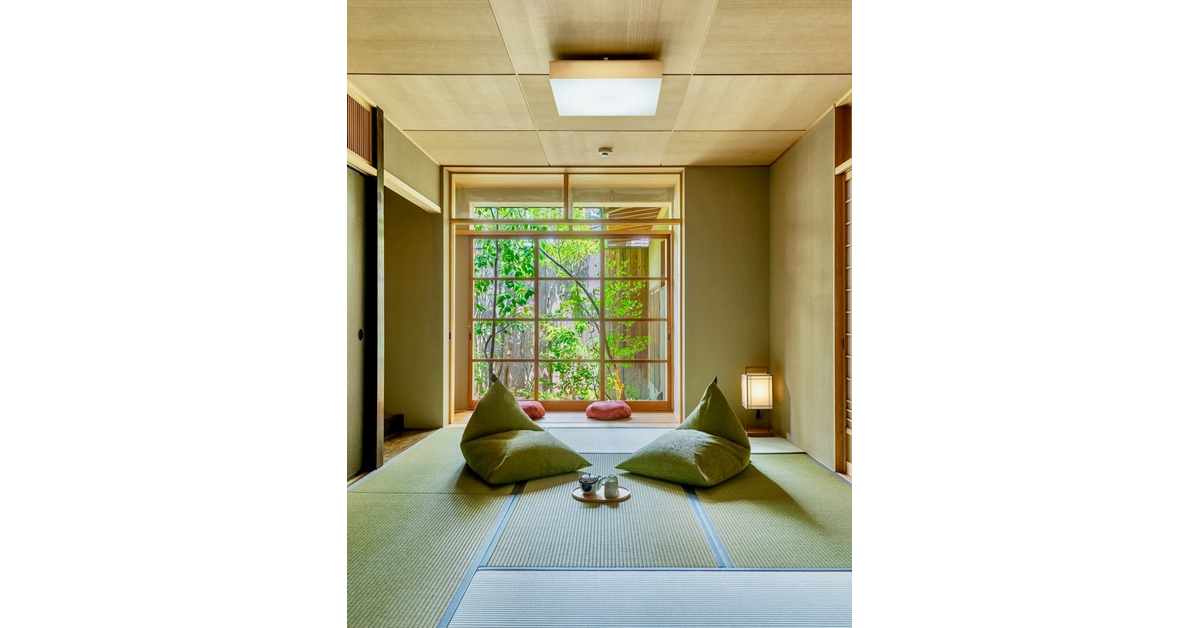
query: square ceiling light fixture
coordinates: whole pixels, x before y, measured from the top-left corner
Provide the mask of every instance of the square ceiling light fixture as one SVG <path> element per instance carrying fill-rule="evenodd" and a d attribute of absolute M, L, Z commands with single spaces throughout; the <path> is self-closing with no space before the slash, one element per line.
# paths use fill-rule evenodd
<path fill-rule="evenodd" d="M 658 60 L 585 60 L 581 61 L 550 61 L 549 79 L 559 116 L 654 116 L 656 112 L 662 80 L 662 62 Z"/>

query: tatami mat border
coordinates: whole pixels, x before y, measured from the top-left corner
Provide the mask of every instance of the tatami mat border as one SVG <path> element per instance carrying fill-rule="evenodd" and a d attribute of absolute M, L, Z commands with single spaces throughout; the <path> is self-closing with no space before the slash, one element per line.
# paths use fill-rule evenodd
<path fill-rule="evenodd" d="M 696 493 L 694 487 L 684 485 L 683 489 L 701 528 L 719 569 L 727 569 L 733 567 L 732 561 Z"/>

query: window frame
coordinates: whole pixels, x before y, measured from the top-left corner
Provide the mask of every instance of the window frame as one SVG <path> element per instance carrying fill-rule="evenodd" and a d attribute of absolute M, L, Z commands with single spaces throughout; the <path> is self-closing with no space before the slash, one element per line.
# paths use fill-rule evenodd
<path fill-rule="evenodd" d="M 674 358 L 673 229 L 654 231 L 652 225 L 630 225 L 634 228 L 604 229 L 612 224 L 628 225 L 628 221 L 597 219 L 573 219 L 569 216 L 562 220 L 471 220 L 471 225 L 532 225 L 541 226 L 564 224 L 598 227 L 584 231 L 507 230 L 471 231 L 466 244 L 474 252 L 476 239 L 531 240 L 534 252 L 533 277 L 483 277 L 475 275 L 472 263 L 467 276 L 469 282 L 511 280 L 530 281 L 534 284 L 533 317 L 503 319 L 476 316 L 473 295 L 468 320 L 468 407 L 474 410 L 479 400 L 475 395 L 474 377 L 477 364 L 498 363 L 517 363 L 532 364 L 532 399 L 541 402 L 548 411 L 581 411 L 590 403 L 608 398 L 607 379 L 611 365 L 641 364 L 665 364 L 666 374 L 663 400 L 625 400 L 636 411 L 671 411 L 674 403 Z M 586 239 L 599 241 L 599 276 L 572 278 L 541 276 L 541 244 L 543 240 Z M 607 331 L 609 322 L 665 322 L 666 350 L 664 359 L 613 359 L 606 357 Z M 534 340 L 533 357 L 529 359 L 479 358 L 475 356 L 475 323 L 496 321 L 512 320 L 532 323 Z M 541 322 L 581 321 L 595 322 L 600 338 L 599 358 L 595 359 L 548 359 L 541 356 Z M 608 240 L 631 236 L 664 241 L 661 273 L 655 276 L 607 277 Z M 543 282 L 570 280 L 598 281 L 598 317 L 566 318 L 542 316 L 540 304 Z M 609 283 L 617 281 L 636 281 L 659 282 L 666 295 L 665 316 L 651 316 L 610 318 L 606 315 L 605 296 Z M 596 363 L 599 375 L 595 398 L 583 400 L 542 400 L 541 369 L 544 363 Z M 476 206 L 517 206 L 508 204 L 472 203 L 472 214 Z M 585 203 L 578 207 L 595 207 L 601 204 Z M 552 207 L 556 205 L 538 203 L 537 207 Z M 646 202 L 647 207 L 659 205 Z"/>

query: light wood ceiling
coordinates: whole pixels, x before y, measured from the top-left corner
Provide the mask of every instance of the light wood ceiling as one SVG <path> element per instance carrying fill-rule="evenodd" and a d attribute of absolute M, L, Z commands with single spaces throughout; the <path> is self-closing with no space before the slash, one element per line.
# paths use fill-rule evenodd
<path fill-rule="evenodd" d="M 409 131 L 405 133 L 432 158 L 441 165 L 490 166 L 550 166 L 537 131 Z"/>
<path fill-rule="evenodd" d="M 668 131 L 644 131 L 640 132 L 624 131 L 572 131 L 539 131 L 539 135 L 550 165 L 609 166 L 637 166 L 650 164 L 659 165 L 670 134 Z M 613 153 L 607 157 L 600 157 L 597 150 L 601 147 L 613 147 Z"/>
<path fill-rule="evenodd" d="M 772 163 L 851 88 L 851 0 L 607 0 L 600 2 L 549 0 L 348 0 L 348 72 L 350 82 L 431 157 L 445 166 L 631 166 L 764 165 Z M 558 117 L 548 78 L 550 60 L 603 58 L 663 60 L 664 78 L 657 114 L 644 117 Z M 601 145 L 614 147 L 608 159 L 597 155 Z"/>
<path fill-rule="evenodd" d="M 660 164 L 666 166 L 741 166 L 769 165 L 802 137 L 805 131 L 676 131 L 671 134 Z"/>
<path fill-rule="evenodd" d="M 606 0 L 602 2 L 550 0 L 492 0 L 491 4 L 517 74 L 547 74 L 549 61 L 566 59 L 633 58 L 650 58 L 663 60 L 663 74 L 692 74 L 717 0 Z"/>
<path fill-rule="evenodd" d="M 701 74 L 849 74 L 851 70 L 851 0 L 798 0 L 792 1 L 720 0 L 710 26 L 695 72 Z"/>
<path fill-rule="evenodd" d="M 804 130 L 851 88 L 850 76 L 778 75 L 725 75 L 721 76 L 692 76 L 674 125 L 674 130 Z"/>
<path fill-rule="evenodd" d="M 505 44 L 495 20 L 488 0 L 347 0 L 347 49 L 348 73 L 356 74 L 512 74 L 513 69 Z"/>
<path fill-rule="evenodd" d="M 534 124 L 517 78 L 511 75 L 360 75 L 352 77 L 353 82 L 381 108 L 398 128 L 407 130 L 534 130 Z"/>

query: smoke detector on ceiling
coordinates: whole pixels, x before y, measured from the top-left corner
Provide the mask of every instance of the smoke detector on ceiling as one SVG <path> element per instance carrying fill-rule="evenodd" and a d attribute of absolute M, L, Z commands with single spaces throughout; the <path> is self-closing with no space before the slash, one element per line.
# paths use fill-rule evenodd
<path fill-rule="evenodd" d="M 607 157 L 611 155 L 613 151 L 612 147 L 602 147 L 598 150 L 598 154 L 602 157 Z"/>

